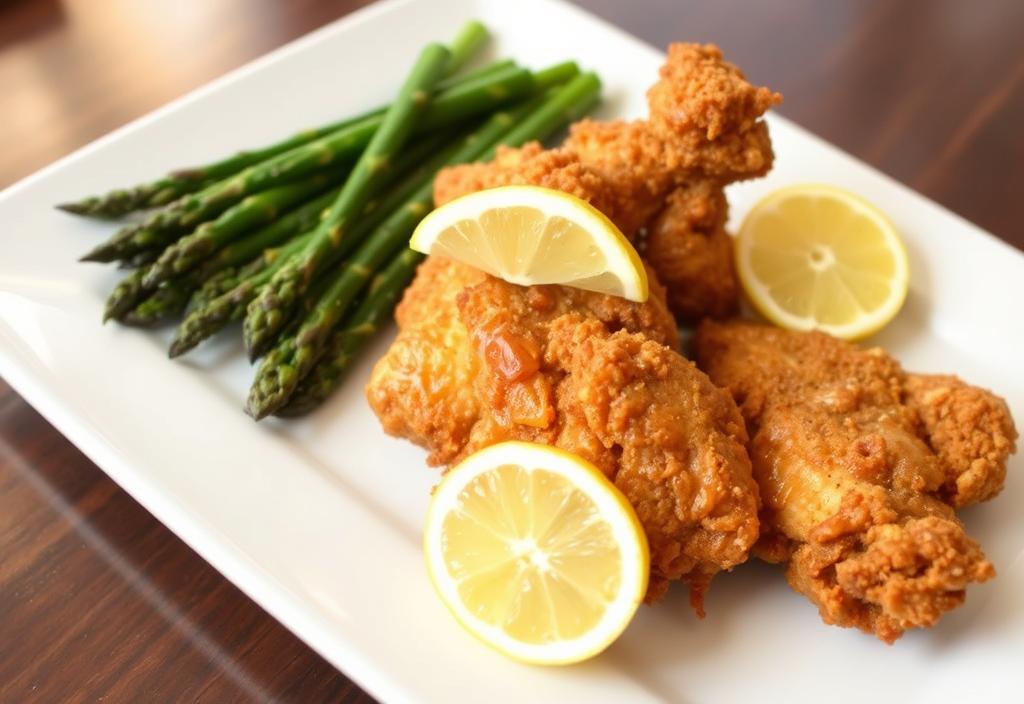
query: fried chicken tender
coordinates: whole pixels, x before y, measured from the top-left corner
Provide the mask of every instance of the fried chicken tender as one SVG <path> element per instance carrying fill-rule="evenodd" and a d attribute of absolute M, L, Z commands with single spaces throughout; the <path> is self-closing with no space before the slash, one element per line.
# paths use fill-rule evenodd
<path fill-rule="evenodd" d="M 486 275 L 467 286 L 466 266 L 434 257 L 423 264 L 399 311 L 400 336 L 386 356 L 378 362 L 367 388 L 367 398 L 389 433 L 408 438 L 430 450 L 431 464 L 450 464 L 481 448 L 504 440 L 515 439 L 556 445 L 594 462 L 624 493 L 636 509 L 652 547 L 652 578 L 648 599 L 658 599 L 671 579 L 687 581 L 695 607 L 701 613 L 703 593 L 713 574 L 743 562 L 758 536 L 758 496 L 744 445 L 747 434 L 733 400 L 677 352 L 678 334 L 662 288 L 652 274 L 650 299 L 643 304 L 562 286 L 520 287 Z"/>
<path fill-rule="evenodd" d="M 429 258 L 419 269 L 413 282 L 406 290 L 394 314 L 401 333 L 376 367 L 369 387 L 377 390 L 371 397 L 371 404 L 385 431 L 391 435 L 404 437 L 431 450 L 430 464 L 448 463 L 463 450 L 479 412 L 479 404 L 472 390 L 472 382 L 475 371 L 472 357 L 459 352 L 469 348 L 465 327 L 459 322 L 455 300 L 462 289 L 483 280 L 484 272 L 441 258 Z"/>
<path fill-rule="evenodd" d="M 750 323 L 703 322 L 693 342 L 697 363 L 715 383 L 729 390 L 739 405 L 751 435 L 749 450 L 763 503 L 761 557 L 787 563 L 788 582 L 817 605 L 825 623 L 862 629 L 891 644 L 908 628 L 933 626 L 942 614 L 963 602 L 967 585 L 994 577 L 994 568 L 954 514 L 954 507 L 989 498 L 1001 491 L 1007 457 L 1015 451 L 1016 430 L 1003 400 L 951 377 L 917 376 L 905 373 L 897 362 L 878 348 L 865 350 L 823 334 L 789 332 Z"/>
<path fill-rule="evenodd" d="M 732 240 L 724 228 L 729 210 L 723 191 L 710 181 L 702 180 L 678 188 L 669 195 L 663 210 L 650 227 L 643 249 L 644 256 L 650 261 L 657 262 L 658 275 L 670 280 L 687 284 L 670 287 L 668 292 L 670 308 L 680 317 L 687 320 L 697 320 L 705 316 L 718 318 L 730 315 L 737 308 L 738 288 L 732 253 Z"/>
<path fill-rule="evenodd" d="M 772 166 L 773 152 L 762 114 L 781 99 L 777 93 L 750 84 L 733 64 L 724 61 L 717 47 L 673 43 L 658 81 L 648 92 L 650 115 L 647 120 L 600 122 L 585 119 L 573 125 L 563 146 L 547 151 L 535 142 L 518 149 L 500 149 L 493 163 L 456 166 L 442 171 L 435 180 L 435 202 L 440 205 L 469 192 L 506 185 L 534 185 L 563 190 L 587 201 L 606 214 L 632 240 L 640 246 L 648 233 L 656 233 L 654 246 L 648 248 L 647 257 L 669 292 L 673 312 L 685 320 L 729 314 L 736 306 L 738 289 L 732 263 L 731 241 L 724 229 L 726 216 L 724 189 L 730 182 L 762 176 Z"/>

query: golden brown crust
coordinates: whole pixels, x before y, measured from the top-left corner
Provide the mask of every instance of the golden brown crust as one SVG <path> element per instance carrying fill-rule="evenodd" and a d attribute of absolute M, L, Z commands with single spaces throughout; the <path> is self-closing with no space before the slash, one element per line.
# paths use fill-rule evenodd
<path fill-rule="evenodd" d="M 657 581 L 682 579 L 690 583 L 697 604 L 713 574 L 744 562 L 758 535 L 758 496 L 743 443 L 747 437 L 740 415 L 730 398 L 680 355 L 643 335 L 622 331 L 611 333 L 597 321 L 572 314 L 555 320 L 547 355 L 564 376 L 558 387 L 561 428 L 555 444 L 593 460 L 629 499 L 644 526 L 651 548 L 652 574 Z M 579 441 L 586 436 L 596 438 L 599 453 L 590 454 L 592 443 Z M 656 598 L 660 587 L 656 585 L 651 597 Z"/>
<path fill-rule="evenodd" d="M 788 560 L 789 583 L 817 604 L 826 623 L 863 629 L 890 643 L 907 628 L 932 626 L 942 613 L 962 603 L 967 584 L 986 580 L 995 573 L 979 547 L 967 537 L 953 510 L 969 497 L 988 497 L 1000 491 L 1016 431 L 1002 400 L 951 377 L 920 377 L 906 374 L 897 362 L 879 349 L 863 349 L 819 333 L 795 333 L 748 323 L 703 322 L 694 339 L 695 358 L 714 382 L 728 389 L 740 406 L 751 435 L 749 451 L 764 506 L 761 517 L 767 542 L 756 551 L 778 561 Z"/>
<path fill-rule="evenodd" d="M 1015 452 L 1017 433 L 1005 401 L 986 390 L 971 386 L 954 376 L 909 374 L 904 383 L 907 404 L 917 411 L 922 421 L 927 442 L 944 463 L 949 473 L 945 489 L 948 500 L 956 508 L 993 498 L 1001 490 L 1005 480 L 1007 458 Z"/>
<path fill-rule="evenodd" d="M 422 264 L 396 311 L 396 318 L 401 332 L 386 354 L 376 364 L 366 389 L 368 401 L 388 434 L 404 437 L 430 449 L 429 464 L 448 464 L 461 451 L 479 414 L 479 405 L 472 391 L 473 358 L 465 353 L 466 331 L 458 322 L 455 298 L 464 287 L 480 281 L 485 275 L 472 268 L 445 259 L 431 257 Z M 445 413 L 435 412 L 442 405 Z"/>
<path fill-rule="evenodd" d="M 809 596 L 818 607 L 823 620 L 828 624 L 857 628 L 876 635 L 885 642 L 892 643 L 908 628 L 933 626 L 944 613 L 962 604 L 968 584 L 984 582 L 996 575 L 976 542 L 966 536 L 958 521 L 933 517 L 909 520 L 902 524 L 888 523 L 873 525 L 858 537 L 832 543 L 804 543 L 795 551 L 787 569 L 787 577 L 794 589 Z"/>
<path fill-rule="evenodd" d="M 781 101 L 781 95 L 766 88 L 751 85 L 737 66 L 724 60 L 721 50 L 717 46 L 680 43 L 673 43 L 668 48 L 667 60 L 660 70 L 660 79 L 648 92 L 651 121 L 660 129 L 677 133 L 701 132 L 709 142 L 727 133 L 742 133 L 751 129 L 759 116 Z"/>
<path fill-rule="evenodd" d="M 664 209 L 650 227 L 644 246 L 644 254 L 666 286 L 671 309 L 684 321 L 695 322 L 705 316 L 720 318 L 730 315 L 738 306 L 738 285 L 734 264 L 732 239 L 725 230 L 728 208 L 722 187 L 713 181 L 703 180 L 677 188 L 668 198 Z"/>

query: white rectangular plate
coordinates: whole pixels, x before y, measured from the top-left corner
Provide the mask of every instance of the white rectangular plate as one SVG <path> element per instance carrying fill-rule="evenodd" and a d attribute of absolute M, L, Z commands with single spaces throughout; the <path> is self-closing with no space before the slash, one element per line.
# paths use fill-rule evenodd
<path fill-rule="evenodd" d="M 1024 481 L 1021 457 L 1013 459 L 1006 490 L 994 503 L 965 511 L 965 520 L 998 568 L 998 579 L 970 590 L 967 604 L 930 631 L 910 633 L 891 648 L 857 632 L 825 627 L 808 601 L 789 590 L 779 569 L 754 562 L 714 580 L 703 622 L 695 618 L 680 587 L 656 608 L 644 608 L 625 634 L 607 653 L 584 665 L 552 669 L 515 665 L 477 643 L 450 618 L 427 582 L 420 550 L 421 525 L 435 473 L 425 467 L 421 450 L 383 435 L 361 394 L 373 360 L 383 353 L 392 333 L 382 334 L 336 398 L 307 421 L 256 425 L 240 411 L 251 372 L 236 341 L 217 342 L 183 363 L 165 359 L 167 336 L 99 324 L 102 301 L 119 274 L 74 260 L 112 228 L 56 212 L 52 204 L 153 176 L 173 167 L 201 161 L 385 102 L 426 40 L 449 38 L 466 18 L 479 17 L 497 33 L 495 51 L 536 67 L 571 57 L 598 71 L 607 85 L 602 117 L 642 115 L 645 90 L 654 79 L 662 54 L 570 5 L 548 0 L 459 0 L 443 3 L 411 0 L 377 5 L 314 33 L 95 143 L 0 194 L 0 229 L 5 235 L 0 270 L 0 373 L 56 426 L 150 511 L 280 621 L 376 696 L 387 701 L 713 701 L 857 699 L 924 701 L 952 699 L 991 700 L 1019 696 L 1024 675 Z M 907 240 L 913 269 L 911 295 L 898 320 L 878 339 L 914 370 L 954 372 L 1005 395 L 1017 419 L 1024 419 L 1024 381 L 1019 354 L 1024 347 L 1024 255 L 775 115 L 770 117 L 778 164 L 768 178 L 730 190 L 734 225 L 762 193 L 794 181 L 826 181 L 859 192 L 888 212 Z"/>

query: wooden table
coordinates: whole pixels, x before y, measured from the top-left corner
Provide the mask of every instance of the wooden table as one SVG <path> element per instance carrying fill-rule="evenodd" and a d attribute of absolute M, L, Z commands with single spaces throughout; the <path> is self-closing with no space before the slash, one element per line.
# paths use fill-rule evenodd
<path fill-rule="evenodd" d="M 0 701 L 366 701 L 370 698 L 250 601 L 124 493 L 9 388 L 0 381 Z M 582 4 L 657 46 L 678 39 L 717 42 L 752 78 L 784 93 L 780 112 L 1016 246 L 1024 246 L 1024 52 L 1024 4 L 1016 0 L 867 0 L 830 3 L 808 0 L 776 2 L 583 0 Z M 366 4 L 361 0 L 146 0 L 9 0 L 0 4 L 0 111 L 3 116 L 0 186 L 5 186 L 128 121 L 277 46 Z"/>

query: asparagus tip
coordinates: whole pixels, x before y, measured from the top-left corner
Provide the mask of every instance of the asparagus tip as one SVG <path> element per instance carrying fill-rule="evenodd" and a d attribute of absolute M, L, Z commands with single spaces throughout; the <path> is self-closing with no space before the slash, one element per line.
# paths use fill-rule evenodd
<path fill-rule="evenodd" d="M 102 245 L 90 251 L 79 258 L 78 262 L 85 262 L 108 263 L 114 260 L 113 259 Z"/>
<path fill-rule="evenodd" d="M 70 202 L 66 203 L 57 204 L 55 208 L 65 212 L 77 215 L 84 215 L 87 211 L 86 207 L 79 203 L 75 202 Z"/>
<path fill-rule="evenodd" d="M 184 180 L 198 180 L 203 177 L 203 173 L 201 169 L 197 168 L 185 168 L 170 172 L 169 174 L 172 178 Z"/>
<path fill-rule="evenodd" d="M 250 397 L 247 402 L 244 410 L 253 420 L 258 422 L 268 415 L 268 410 L 264 407 L 258 406 L 254 399 Z"/>

